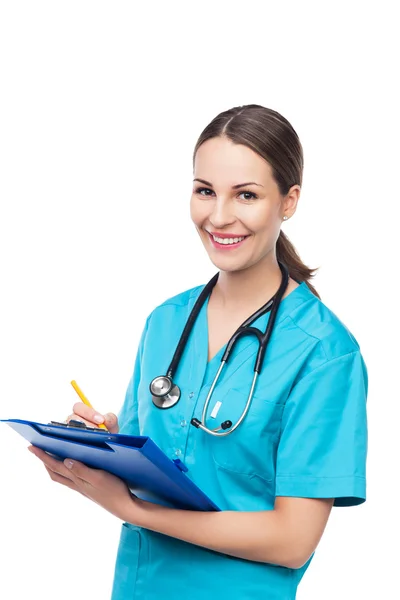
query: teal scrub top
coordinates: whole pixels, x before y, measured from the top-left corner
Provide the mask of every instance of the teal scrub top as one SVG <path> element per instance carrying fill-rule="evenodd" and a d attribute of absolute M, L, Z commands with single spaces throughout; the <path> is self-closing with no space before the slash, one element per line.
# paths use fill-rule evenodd
<path fill-rule="evenodd" d="M 149 436 L 172 459 L 180 458 L 189 469 L 187 474 L 222 510 L 249 511 L 273 510 L 276 496 L 319 498 L 334 498 L 334 506 L 358 505 L 366 500 L 367 425 L 366 404 L 368 381 L 367 370 L 356 339 L 334 313 L 303 282 L 281 301 L 274 327 L 250 409 L 244 421 L 232 434 L 225 437 L 212 436 L 189 424 L 193 416 L 200 419 L 204 402 L 220 363 L 225 346 L 208 362 L 207 300 L 198 316 L 174 378 L 181 390 L 181 400 L 167 411 L 154 407 L 148 387 L 153 378 L 166 373 L 182 331 L 197 297 L 205 286 L 199 286 L 173 297 L 156 308 L 148 317 L 140 342 L 133 373 L 119 417 L 121 433 Z M 302 567 L 297 569 L 246 560 L 219 553 L 129 524 L 123 523 L 115 567 L 112 600 L 144 599 L 149 600 L 168 600 L 189 597 L 193 600 L 218 597 L 245 600 L 291 600 L 295 598 L 298 585 L 312 558 Z M 207 421 L 208 427 L 215 428 L 227 418 L 234 423 L 240 417 L 249 393 L 258 344 L 254 336 L 239 339 L 214 391 Z M 253 324 L 264 331 L 270 316 L 270 311 Z M 216 419 L 209 416 L 217 400 L 222 403 Z"/>

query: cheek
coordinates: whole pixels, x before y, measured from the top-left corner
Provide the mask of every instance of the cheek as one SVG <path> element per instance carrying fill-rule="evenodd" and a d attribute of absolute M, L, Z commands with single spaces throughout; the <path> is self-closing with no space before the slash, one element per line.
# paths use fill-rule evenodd
<path fill-rule="evenodd" d="M 241 207 L 240 213 L 237 213 L 237 217 L 248 229 L 254 233 L 264 233 L 267 237 L 268 233 L 272 234 L 275 228 L 275 221 L 276 219 L 270 207 L 262 205 L 256 205 L 249 207 Z"/>
<path fill-rule="evenodd" d="M 200 225 L 204 222 L 207 217 L 208 212 L 205 203 L 200 203 L 197 199 L 192 197 L 190 204 L 190 215 L 192 220 L 196 225 Z"/>

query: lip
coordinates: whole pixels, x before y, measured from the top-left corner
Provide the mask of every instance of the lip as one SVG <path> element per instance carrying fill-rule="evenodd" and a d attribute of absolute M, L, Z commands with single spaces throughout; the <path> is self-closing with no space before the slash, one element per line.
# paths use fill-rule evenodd
<path fill-rule="evenodd" d="M 235 249 L 239 247 L 244 244 L 249 236 L 240 236 L 236 234 L 225 234 L 222 236 L 221 234 L 211 233 L 206 230 L 204 230 L 208 233 L 211 243 L 215 249 L 226 251 Z M 245 237 L 242 241 L 236 243 L 230 244 L 221 244 L 215 241 L 213 235 L 216 235 L 217 237 L 230 238 Z"/>
<path fill-rule="evenodd" d="M 206 230 L 209 234 L 222 239 L 230 238 L 247 237 L 248 237 L 248 234 L 228 233 L 222 233 L 211 231 L 213 232 Z"/>

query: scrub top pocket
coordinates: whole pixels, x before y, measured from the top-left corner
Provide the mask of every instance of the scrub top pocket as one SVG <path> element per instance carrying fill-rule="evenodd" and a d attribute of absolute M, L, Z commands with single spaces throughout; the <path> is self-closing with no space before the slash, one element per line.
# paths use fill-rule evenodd
<path fill-rule="evenodd" d="M 266 400 L 258 395 L 254 395 L 248 412 L 244 420 L 235 431 L 226 436 L 219 437 L 207 435 L 207 441 L 210 445 L 211 454 L 221 476 L 224 480 L 223 485 L 239 486 L 248 494 L 255 496 L 270 496 L 273 492 L 272 482 L 275 478 L 276 454 L 280 431 L 280 427 L 283 410 L 283 405 Z M 208 416 L 207 425 L 211 428 L 216 428 L 225 420 L 230 420 L 235 424 L 240 417 L 247 401 L 248 393 L 237 389 L 229 389 L 221 400 L 221 405 L 216 418 Z M 215 400 L 210 406 L 209 416 L 215 404 Z"/>

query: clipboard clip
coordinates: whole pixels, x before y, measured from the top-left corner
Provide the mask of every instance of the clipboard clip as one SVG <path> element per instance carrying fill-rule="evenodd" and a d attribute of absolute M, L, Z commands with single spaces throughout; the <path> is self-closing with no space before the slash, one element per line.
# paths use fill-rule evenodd
<path fill-rule="evenodd" d="M 65 423 L 53 421 L 47 424 L 52 425 L 74 428 L 81 429 L 88 431 L 93 431 L 98 432 L 109 433 L 109 431 L 101 428 L 87 426 L 85 423 L 78 420 L 74 420 L 72 419 L 67 423 L 63 422 Z"/>
<path fill-rule="evenodd" d="M 173 459 L 173 461 L 178 468 L 183 472 L 187 472 L 188 471 L 188 467 L 179 459 Z"/>

